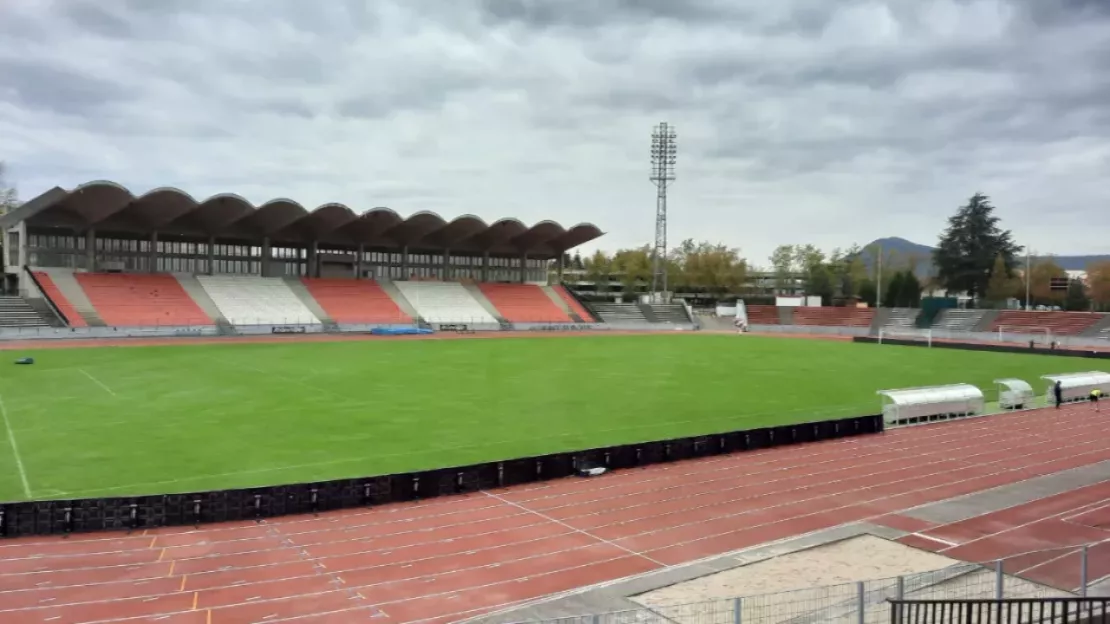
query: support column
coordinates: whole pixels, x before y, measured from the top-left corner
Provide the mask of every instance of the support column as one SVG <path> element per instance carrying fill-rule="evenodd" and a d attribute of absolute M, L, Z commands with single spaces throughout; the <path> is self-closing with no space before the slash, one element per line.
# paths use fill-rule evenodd
<path fill-rule="evenodd" d="M 148 254 L 148 273 L 154 273 L 158 272 L 158 256 L 157 252 L 158 242 L 158 235 L 157 231 L 151 232 L 150 241 L 150 248 Z"/>
<path fill-rule="evenodd" d="M 359 244 L 357 250 L 357 255 L 355 265 L 355 279 L 362 279 L 364 270 L 363 264 L 363 260 L 365 253 L 365 248 L 364 244 Z"/>
<path fill-rule="evenodd" d="M 86 239 L 86 259 L 85 266 L 86 270 L 91 272 L 96 270 L 96 240 L 95 229 L 91 228 L 86 231 L 85 237 Z"/>
<path fill-rule="evenodd" d="M 452 272 L 452 266 L 450 260 L 451 254 L 451 250 L 448 248 L 443 250 L 442 265 L 442 280 L 447 281 L 453 277 Z"/>
<path fill-rule="evenodd" d="M 260 264 L 259 275 L 263 277 L 269 277 L 272 270 L 272 247 L 270 239 L 268 237 L 264 237 L 262 241 L 260 256 Z"/>
<path fill-rule="evenodd" d="M 208 239 L 207 248 L 207 275 L 215 275 L 214 266 L 215 254 L 214 250 L 215 242 L 215 238 L 210 236 Z"/>
<path fill-rule="evenodd" d="M 410 279 L 409 259 L 408 246 L 406 245 L 402 247 L 401 262 L 401 279 L 406 280 Z"/>
<path fill-rule="evenodd" d="M 307 276 L 312 278 L 319 277 L 318 256 L 318 242 L 314 240 L 308 245 L 307 260 Z"/>
<path fill-rule="evenodd" d="M 483 252 L 483 256 L 480 275 L 481 275 L 481 282 L 489 282 L 489 259 L 490 261 L 488 250 L 487 252 Z"/>
<path fill-rule="evenodd" d="M 565 252 L 560 252 L 558 260 L 557 269 L 557 283 L 561 284 L 563 283 L 563 279 L 565 264 Z"/>
<path fill-rule="evenodd" d="M 527 267 L 527 254 L 522 252 L 520 260 L 519 283 L 526 283 Z"/>

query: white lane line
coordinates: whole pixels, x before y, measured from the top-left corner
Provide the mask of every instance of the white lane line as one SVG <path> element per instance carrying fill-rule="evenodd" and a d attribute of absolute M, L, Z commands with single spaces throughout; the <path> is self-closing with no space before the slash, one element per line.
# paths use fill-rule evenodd
<path fill-rule="evenodd" d="M 604 538 L 599 537 L 588 532 L 577 528 L 567 523 L 494 494 L 484 490 L 482 493 L 505 504 L 537 516 L 545 520 L 559 525 L 592 539 L 596 540 L 665 568 L 669 566 L 647 555 L 631 549 Z"/>
<path fill-rule="evenodd" d="M 942 544 L 948 547 L 956 547 L 960 545 L 959 543 L 944 539 L 922 533 L 912 533 L 911 535 L 928 540 Z"/>
<path fill-rule="evenodd" d="M 0 395 L 0 415 L 3 419 L 9 443 L 12 449 L 15 460 L 22 485 L 24 494 L 27 499 L 32 499 L 33 497 L 27 474 L 16 440 L 8 415 L 6 407 Z"/>
<path fill-rule="evenodd" d="M 105 384 L 95 377 L 83 369 L 76 369 L 85 376 L 103 389 L 112 396 L 114 397 L 118 396 L 114 391 Z"/>

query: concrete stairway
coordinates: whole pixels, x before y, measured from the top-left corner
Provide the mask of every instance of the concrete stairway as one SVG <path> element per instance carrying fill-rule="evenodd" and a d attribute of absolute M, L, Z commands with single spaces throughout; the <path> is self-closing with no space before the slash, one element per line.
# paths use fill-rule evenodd
<path fill-rule="evenodd" d="M 1098 321 L 1093 325 L 1080 333 L 1079 336 L 1084 337 L 1102 337 L 1106 335 L 1110 329 L 1110 314 L 1106 314 Z"/>
<path fill-rule="evenodd" d="M 296 297 L 304 304 L 313 315 L 320 319 L 326 331 L 338 331 L 338 325 L 326 312 L 315 299 L 301 280 L 296 277 L 284 277 L 283 280 Z"/>
<path fill-rule="evenodd" d="M 779 317 L 779 321 L 780 325 L 794 325 L 794 307 L 778 306 L 777 310 Z"/>
<path fill-rule="evenodd" d="M 0 327 L 26 328 L 35 327 L 49 327 L 48 319 L 43 316 L 23 298 L 18 296 L 0 296 Z"/>
<path fill-rule="evenodd" d="M 471 296 L 488 313 L 504 328 L 511 327 L 511 324 L 507 321 L 490 301 L 476 284 L 467 282 L 462 284 L 465 289 Z"/>
<path fill-rule="evenodd" d="M 414 307 L 391 280 L 379 280 L 378 284 L 402 311 L 405 315 L 411 317 L 414 323 L 420 323 L 420 316 Z"/>
<path fill-rule="evenodd" d="M 107 325 L 101 318 L 74 276 L 74 272 L 68 269 L 44 268 L 42 271 L 49 275 L 51 279 L 58 289 L 90 327 L 103 327 Z"/>
<path fill-rule="evenodd" d="M 178 273 L 173 275 L 181 285 L 183 289 L 204 313 L 218 326 L 225 325 L 230 325 L 220 312 L 219 310 L 197 279 L 195 275 L 191 274 Z"/>
<path fill-rule="evenodd" d="M 570 309 L 569 305 L 559 296 L 551 286 L 542 286 L 541 288 L 551 301 L 560 308 L 559 309 L 566 313 L 571 320 L 577 323 L 587 322 Z"/>
<path fill-rule="evenodd" d="M 999 315 L 999 310 L 987 310 L 976 325 L 972 329 L 973 332 L 991 332 L 991 327 Z"/>
<path fill-rule="evenodd" d="M 885 327 L 891 316 L 892 310 L 888 308 L 879 307 L 881 308 L 877 308 L 872 320 L 869 330 L 869 335 L 879 335 L 879 330 Z"/>

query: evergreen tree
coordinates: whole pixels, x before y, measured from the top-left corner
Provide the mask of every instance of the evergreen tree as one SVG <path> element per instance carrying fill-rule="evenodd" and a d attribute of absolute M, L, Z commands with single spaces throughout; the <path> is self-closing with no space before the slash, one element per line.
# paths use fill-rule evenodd
<path fill-rule="evenodd" d="M 1011 273 L 1007 269 L 1004 258 L 999 254 L 994 262 L 984 295 L 984 299 L 993 307 L 1000 308 L 1015 293 L 1015 283 Z"/>
<path fill-rule="evenodd" d="M 921 299 L 922 286 L 915 273 L 911 270 L 907 270 L 902 273 L 900 282 L 897 303 L 898 307 L 903 307 L 914 308 L 919 307 Z"/>
<path fill-rule="evenodd" d="M 864 303 L 871 307 L 875 307 L 877 304 L 877 290 L 875 282 L 869 278 L 865 278 L 860 281 L 858 288 L 858 295 Z"/>
<path fill-rule="evenodd" d="M 999 227 L 1000 218 L 996 216 L 987 196 L 977 193 L 948 220 L 948 226 L 941 236 L 933 257 L 940 282 L 949 293 L 965 292 L 974 299 L 985 295 L 996 258 L 1001 257 L 1008 275 L 1012 273 L 1016 264 L 1016 256 L 1024 249 L 1013 241 L 1012 233 Z"/>
<path fill-rule="evenodd" d="M 1090 309 L 1090 300 L 1086 291 L 1086 287 L 1081 280 L 1074 279 L 1069 282 L 1069 284 L 1064 303 L 1064 309 L 1070 311 L 1086 311 Z"/>
<path fill-rule="evenodd" d="M 882 306 L 888 308 L 898 307 L 898 301 L 902 290 L 903 276 L 903 272 L 896 272 L 884 287 L 882 294 Z"/>

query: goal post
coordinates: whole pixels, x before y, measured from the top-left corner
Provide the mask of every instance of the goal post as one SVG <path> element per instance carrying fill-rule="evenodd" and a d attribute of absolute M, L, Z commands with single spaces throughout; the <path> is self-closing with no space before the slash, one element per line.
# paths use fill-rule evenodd
<path fill-rule="evenodd" d="M 926 347 L 932 347 L 932 328 L 919 329 L 903 328 L 880 328 L 878 332 L 878 344 L 883 344 L 885 341 L 894 340 L 916 342 L 924 343 Z"/>
<path fill-rule="evenodd" d="M 1003 325 L 999 325 L 997 332 L 997 340 L 1000 342 L 1026 342 L 1032 340 L 1038 344 L 1047 346 L 1052 344 L 1054 337 L 1052 329 L 1045 327 L 1009 326 Z"/>

